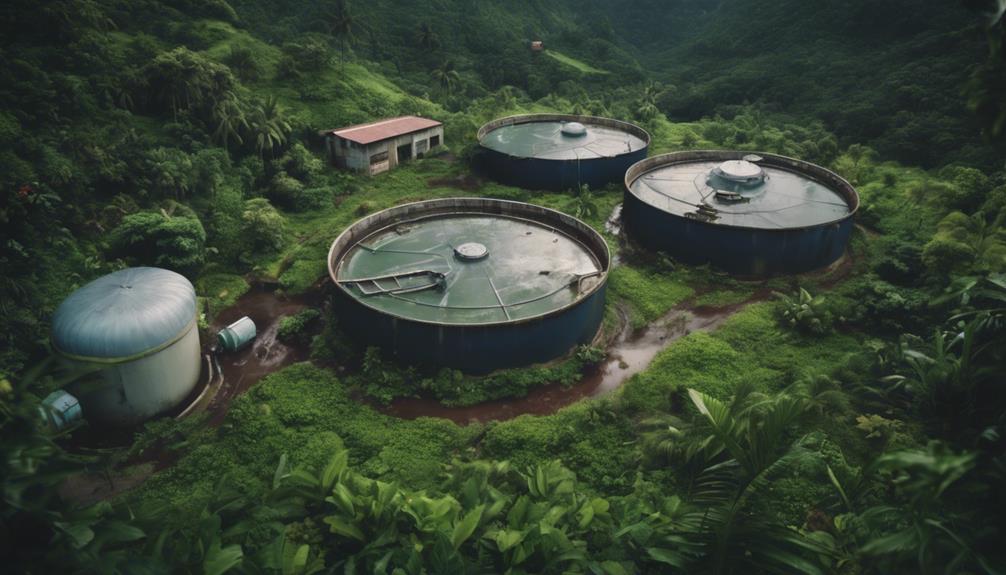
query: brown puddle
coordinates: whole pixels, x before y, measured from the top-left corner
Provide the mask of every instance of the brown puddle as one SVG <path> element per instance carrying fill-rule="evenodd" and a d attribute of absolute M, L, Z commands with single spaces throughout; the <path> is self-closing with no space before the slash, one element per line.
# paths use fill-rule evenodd
<path fill-rule="evenodd" d="M 617 389 L 632 376 L 647 368 L 658 353 L 674 341 L 693 332 L 715 329 L 747 303 L 718 309 L 688 310 L 680 306 L 646 328 L 634 331 L 627 327 L 608 350 L 606 361 L 590 370 L 580 382 L 567 387 L 555 383 L 533 389 L 525 397 L 496 400 L 470 406 L 456 407 L 446 406 L 433 399 L 404 398 L 395 401 L 380 410 L 386 414 L 406 419 L 422 417 L 435 417 L 449 419 L 460 425 L 510 419 L 524 414 L 548 415 L 585 398 L 596 397 Z"/>
<path fill-rule="evenodd" d="M 295 314 L 311 305 L 316 305 L 319 298 L 318 289 L 299 296 L 285 297 L 258 285 L 244 295 L 232 306 L 220 312 L 214 320 L 210 332 L 212 336 L 231 323 L 247 315 L 256 324 L 257 334 L 251 345 L 236 352 L 217 354 L 217 365 L 223 376 L 223 382 L 206 409 L 211 413 L 210 425 L 218 425 L 222 422 L 230 403 L 265 376 L 295 362 L 306 360 L 308 355 L 307 349 L 289 346 L 277 340 L 280 321 L 284 316 Z"/>

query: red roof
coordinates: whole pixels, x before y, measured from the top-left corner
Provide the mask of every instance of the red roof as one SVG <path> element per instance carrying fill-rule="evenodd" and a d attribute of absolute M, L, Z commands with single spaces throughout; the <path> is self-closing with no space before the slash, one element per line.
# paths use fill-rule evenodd
<path fill-rule="evenodd" d="M 403 116 L 370 123 L 346 127 L 328 131 L 325 133 L 332 135 L 364 145 L 408 134 L 442 125 L 440 121 L 414 116 Z"/>

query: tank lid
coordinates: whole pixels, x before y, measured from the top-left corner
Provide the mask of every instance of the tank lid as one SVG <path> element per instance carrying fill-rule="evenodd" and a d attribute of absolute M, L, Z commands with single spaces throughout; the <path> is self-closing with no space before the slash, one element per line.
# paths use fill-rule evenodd
<path fill-rule="evenodd" d="M 454 248 L 455 254 L 459 259 L 471 261 L 480 260 L 488 256 L 488 248 L 483 244 L 475 242 L 466 242 Z"/>
<path fill-rule="evenodd" d="M 82 359 L 105 360 L 125 360 L 150 353 L 171 343 L 183 335 L 195 320 L 197 307 L 195 290 L 190 282 L 180 274 L 160 268 L 139 267 L 120 270 L 97 279 L 78 289 L 65 299 L 55 311 L 52 321 L 52 343 L 61 354 Z"/>
<path fill-rule="evenodd" d="M 567 122 L 562 125 L 561 131 L 563 135 L 577 137 L 586 135 L 587 131 L 585 126 L 579 122 Z"/>
<path fill-rule="evenodd" d="M 718 166 L 719 173 L 727 178 L 738 179 L 757 178 L 763 175 L 763 170 L 755 164 L 745 159 L 746 160 L 729 160 L 722 163 Z"/>

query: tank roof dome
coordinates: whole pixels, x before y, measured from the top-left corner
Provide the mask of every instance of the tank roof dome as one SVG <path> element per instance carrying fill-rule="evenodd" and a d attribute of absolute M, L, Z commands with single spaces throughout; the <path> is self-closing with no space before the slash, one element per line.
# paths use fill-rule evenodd
<path fill-rule="evenodd" d="M 763 171 L 761 167 L 745 159 L 743 160 L 729 160 L 722 163 L 718 166 L 719 174 L 727 178 L 736 179 L 757 178 L 763 176 Z"/>
<path fill-rule="evenodd" d="M 182 275 L 165 269 L 140 267 L 120 270 L 99 278 L 78 289 L 63 301 L 54 313 L 52 324 L 52 343 L 60 353 L 84 359 L 103 360 L 123 360 L 153 352 L 168 345 L 184 334 L 195 320 L 197 308 L 195 291 L 191 283 Z"/>
<path fill-rule="evenodd" d="M 567 122 L 562 125 L 561 131 L 564 136 L 581 136 L 586 135 L 586 127 L 581 122 Z"/>

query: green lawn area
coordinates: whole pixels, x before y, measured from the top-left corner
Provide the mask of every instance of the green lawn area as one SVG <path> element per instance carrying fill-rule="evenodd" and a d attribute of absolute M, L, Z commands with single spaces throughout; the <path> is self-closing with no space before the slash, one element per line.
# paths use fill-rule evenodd
<path fill-rule="evenodd" d="M 607 74 L 610 72 L 593 67 L 588 64 L 556 51 L 550 50 L 546 50 L 544 53 L 550 57 L 564 64 L 574 68 L 585 74 Z"/>

